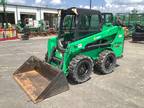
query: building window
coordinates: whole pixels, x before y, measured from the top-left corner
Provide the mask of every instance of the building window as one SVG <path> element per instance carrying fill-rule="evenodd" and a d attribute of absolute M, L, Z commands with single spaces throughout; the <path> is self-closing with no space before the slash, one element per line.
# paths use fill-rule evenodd
<path fill-rule="evenodd" d="M 15 14 L 13 13 L 6 13 L 6 17 L 7 15 L 6 19 L 8 23 L 15 24 Z M 1 23 L 5 22 L 3 21 L 4 15 L 4 13 L 2 12 L 0 12 L 0 23 Z"/>
<path fill-rule="evenodd" d="M 57 24 L 58 20 L 57 22 L 58 17 L 57 14 L 48 13 L 44 13 L 44 19 L 46 22 L 48 28 L 56 28 L 57 26 Z"/>

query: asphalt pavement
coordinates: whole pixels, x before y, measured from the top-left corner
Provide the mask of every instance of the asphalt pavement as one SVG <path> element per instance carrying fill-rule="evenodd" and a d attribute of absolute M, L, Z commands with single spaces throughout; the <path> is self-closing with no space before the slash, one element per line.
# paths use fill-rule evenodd
<path fill-rule="evenodd" d="M 55 96 L 47 99 L 37 104 L 33 104 L 25 93 L 21 89 L 14 80 L 12 75 L 14 71 L 26 61 L 30 56 L 34 55 L 43 60 L 47 49 L 47 38 L 42 39 L 33 39 L 26 41 L 19 41 L 21 40 L 0 42 L 0 108 L 144 108 L 144 43 L 133 43 L 132 44 L 130 40 L 126 40 L 125 43 L 124 57 L 117 61 L 118 66 L 113 73 L 106 75 L 100 75 L 93 73 L 90 80 L 82 84 L 74 85 L 69 84 L 70 86 L 70 90 L 61 94 Z"/>

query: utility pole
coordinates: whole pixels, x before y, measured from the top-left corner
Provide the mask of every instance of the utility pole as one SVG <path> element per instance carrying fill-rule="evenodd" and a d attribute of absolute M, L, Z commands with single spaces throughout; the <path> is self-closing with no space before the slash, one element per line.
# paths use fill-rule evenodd
<path fill-rule="evenodd" d="M 92 7 L 92 0 L 90 0 L 90 10 Z"/>

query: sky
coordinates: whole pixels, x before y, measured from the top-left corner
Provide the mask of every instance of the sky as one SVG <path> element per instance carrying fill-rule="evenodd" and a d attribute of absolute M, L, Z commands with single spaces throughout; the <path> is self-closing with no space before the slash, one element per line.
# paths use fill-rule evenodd
<path fill-rule="evenodd" d="M 134 9 L 136 9 L 140 12 L 143 12 L 144 10 L 144 0 L 92 0 L 92 8 L 95 9 L 106 12 L 128 12 Z M 90 0 L 6 0 L 9 2 L 7 3 L 16 4 L 30 5 L 35 6 L 45 6 L 51 8 L 63 8 L 76 7 L 85 8 L 89 8 L 89 4 Z"/>

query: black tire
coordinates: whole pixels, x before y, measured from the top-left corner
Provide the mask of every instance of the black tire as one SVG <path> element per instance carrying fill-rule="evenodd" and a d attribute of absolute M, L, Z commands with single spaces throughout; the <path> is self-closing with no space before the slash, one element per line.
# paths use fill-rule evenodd
<path fill-rule="evenodd" d="M 116 66 L 116 56 L 115 55 L 112 51 L 106 50 L 104 51 L 99 54 L 99 58 L 97 64 L 96 63 L 97 66 L 96 67 L 97 71 L 101 73 L 102 74 L 108 74 L 112 73 L 114 69 Z"/>
<path fill-rule="evenodd" d="M 48 62 L 48 51 L 45 55 L 45 62 Z"/>
<path fill-rule="evenodd" d="M 22 40 L 29 40 L 30 30 L 28 27 L 24 27 L 23 31 L 24 33 L 24 35 L 22 35 L 22 38 L 21 36 Z"/>
<path fill-rule="evenodd" d="M 69 77 L 71 81 L 74 81 L 72 82 L 79 84 L 77 83 L 82 83 L 90 79 L 90 76 L 93 70 L 93 60 L 92 62 L 91 58 L 88 57 L 83 55 L 79 55 L 74 58 L 72 60 L 69 65 L 69 69 L 68 67 L 69 71 L 69 75 L 68 79 Z"/>
<path fill-rule="evenodd" d="M 28 36 L 24 34 L 24 35 L 21 36 L 21 40 L 29 40 L 29 36 Z"/>
<path fill-rule="evenodd" d="M 138 41 L 144 41 L 144 33 L 142 32 L 136 32 L 132 34 L 132 41 L 135 41 L 133 42 Z"/>

